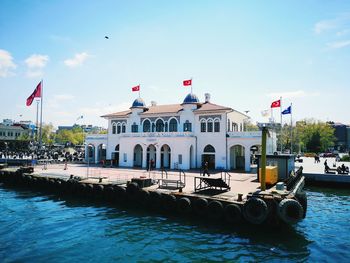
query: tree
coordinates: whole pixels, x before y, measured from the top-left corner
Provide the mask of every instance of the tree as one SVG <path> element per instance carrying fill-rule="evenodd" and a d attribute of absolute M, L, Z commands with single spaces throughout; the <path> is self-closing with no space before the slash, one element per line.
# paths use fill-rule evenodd
<path fill-rule="evenodd" d="M 54 128 L 52 124 L 53 123 L 48 123 L 50 124 L 43 124 L 42 129 L 42 142 L 47 145 L 52 145 L 54 143 L 55 137 Z"/>

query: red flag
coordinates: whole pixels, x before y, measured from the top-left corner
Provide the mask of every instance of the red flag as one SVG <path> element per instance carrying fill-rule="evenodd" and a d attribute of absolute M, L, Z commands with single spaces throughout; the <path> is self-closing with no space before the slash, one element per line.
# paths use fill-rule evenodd
<path fill-rule="evenodd" d="M 277 100 L 277 101 L 272 102 L 271 107 L 272 108 L 282 107 L 281 106 L 281 100 Z"/>
<path fill-rule="evenodd" d="M 136 91 L 140 91 L 140 85 L 137 86 L 133 87 L 132 86 L 132 91 L 135 92 Z"/>
<path fill-rule="evenodd" d="M 184 86 L 188 86 L 192 85 L 192 79 L 188 80 L 184 80 L 183 83 Z"/>
<path fill-rule="evenodd" d="M 34 98 L 39 97 L 41 98 L 41 92 L 42 86 L 42 82 L 40 82 L 37 86 L 36 88 L 31 95 L 27 98 L 26 105 L 26 106 L 30 106 L 32 103 L 34 99 Z"/>

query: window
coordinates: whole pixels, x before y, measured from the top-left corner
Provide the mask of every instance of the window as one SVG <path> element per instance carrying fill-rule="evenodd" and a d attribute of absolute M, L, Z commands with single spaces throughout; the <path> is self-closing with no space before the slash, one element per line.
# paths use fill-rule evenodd
<path fill-rule="evenodd" d="M 184 124 L 184 126 L 183 131 L 186 132 L 191 132 L 192 130 L 192 124 L 187 120 Z"/>
<path fill-rule="evenodd" d="M 116 126 L 114 122 L 112 125 L 112 134 L 116 134 Z"/>
<path fill-rule="evenodd" d="M 119 152 L 119 148 L 120 148 L 119 144 L 115 147 L 115 151 L 118 152 Z"/>
<path fill-rule="evenodd" d="M 177 132 L 177 121 L 175 119 L 171 119 L 169 123 L 169 132 Z"/>
<path fill-rule="evenodd" d="M 121 132 L 121 126 L 119 125 L 117 125 L 117 134 L 120 134 Z"/>
<path fill-rule="evenodd" d="M 230 132 L 230 119 L 228 119 L 227 126 L 227 131 Z"/>
<path fill-rule="evenodd" d="M 124 123 L 122 126 L 122 133 L 125 133 L 126 131 L 126 125 Z"/>
<path fill-rule="evenodd" d="M 164 122 L 160 119 L 159 118 L 156 122 L 156 132 L 164 132 Z"/>
<path fill-rule="evenodd" d="M 151 130 L 151 124 L 149 120 L 145 120 L 143 124 L 143 132 L 150 132 Z"/>
<path fill-rule="evenodd" d="M 206 124 L 203 120 L 201 123 L 201 132 L 206 132 Z"/>
<path fill-rule="evenodd" d="M 178 157 L 178 163 L 181 164 L 182 164 L 182 154 L 179 154 Z"/>
<path fill-rule="evenodd" d="M 211 145 L 210 144 L 208 145 L 204 148 L 204 152 L 209 153 L 215 153 L 215 148 Z"/>
<path fill-rule="evenodd" d="M 220 121 L 219 120 L 215 120 L 214 125 L 214 132 L 220 132 Z"/>
<path fill-rule="evenodd" d="M 123 155 L 124 162 L 127 162 L 127 154 L 125 152 Z"/>
<path fill-rule="evenodd" d="M 132 133 L 137 133 L 138 131 L 138 125 L 134 122 L 132 126 L 131 125 L 131 129 Z"/>
<path fill-rule="evenodd" d="M 213 121 L 211 120 L 210 119 L 207 123 L 207 132 L 213 132 Z"/>

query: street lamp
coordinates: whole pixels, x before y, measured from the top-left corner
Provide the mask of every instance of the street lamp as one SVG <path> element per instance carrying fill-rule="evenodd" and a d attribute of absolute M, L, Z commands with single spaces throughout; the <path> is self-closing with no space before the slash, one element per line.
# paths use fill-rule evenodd
<path fill-rule="evenodd" d="M 90 157 L 90 148 L 92 148 L 92 145 L 87 145 L 87 165 L 88 163 L 87 170 L 87 179 L 89 176 L 89 165 L 90 161 L 89 163 Z"/>

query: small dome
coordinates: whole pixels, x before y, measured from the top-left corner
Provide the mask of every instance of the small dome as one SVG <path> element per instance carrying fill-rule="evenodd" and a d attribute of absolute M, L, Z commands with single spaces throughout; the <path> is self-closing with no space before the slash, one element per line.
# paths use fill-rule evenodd
<path fill-rule="evenodd" d="M 193 103 L 199 103 L 199 99 L 198 98 L 195 94 L 191 93 L 189 94 L 185 97 L 185 98 L 183 102 L 183 104 L 187 104 L 188 102 L 188 104 Z"/>
<path fill-rule="evenodd" d="M 143 99 L 139 98 L 138 98 L 136 99 L 135 99 L 133 103 L 131 108 L 144 107 L 146 107 L 146 105 Z"/>

